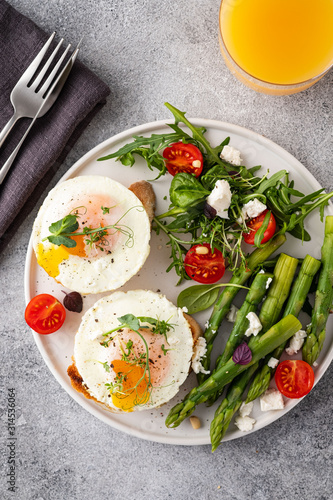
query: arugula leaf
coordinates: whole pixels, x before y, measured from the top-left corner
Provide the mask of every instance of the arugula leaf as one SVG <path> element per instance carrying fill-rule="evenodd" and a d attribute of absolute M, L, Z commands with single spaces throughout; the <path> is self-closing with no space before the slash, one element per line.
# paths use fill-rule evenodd
<path fill-rule="evenodd" d="M 144 147 L 140 147 L 132 150 L 132 151 L 125 154 L 119 157 L 119 160 L 123 165 L 132 167 L 134 165 L 135 161 L 133 154 L 140 156 L 145 160 L 149 169 L 152 170 L 155 168 L 161 172 L 157 178 L 166 173 L 166 168 L 165 163 L 163 159 L 160 155 L 156 155 L 149 149 Z"/>
<path fill-rule="evenodd" d="M 191 228 L 193 231 L 193 221 L 202 215 L 204 207 L 204 203 L 200 203 L 194 207 L 191 207 L 187 209 L 186 213 L 181 214 L 176 217 L 172 222 L 166 225 L 166 226 L 169 231 L 178 232 L 184 233 L 191 232 Z M 194 225 L 195 228 L 199 228 L 201 223 L 197 222 Z"/>
<path fill-rule="evenodd" d="M 167 172 L 164 160 L 160 153 L 160 151 L 173 143 L 182 141 L 183 143 L 189 142 L 194 143 L 193 138 L 183 130 L 173 125 L 168 125 L 176 131 L 168 134 L 153 134 L 149 137 L 137 136 L 133 136 L 134 140 L 133 142 L 125 145 L 115 152 L 106 156 L 98 158 L 97 161 L 102 161 L 114 158 L 122 163 L 123 165 L 132 167 L 135 162 L 134 154 L 141 156 L 146 162 L 149 169 L 152 170 L 155 168 L 160 172 L 157 179 Z"/>
<path fill-rule="evenodd" d="M 310 201 L 312 201 L 319 197 L 319 196 L 324 190 L 324 188 L 305 196 L 303 195 L 302 199 L 295 203 L 291 204 L 289 199 L 289 206 L 287 206 L 288 211 L 292 211 L 293 212 L 301 207 Z"/>
<path fill-rule="evenodd" d="M 257 166 L 255 166 L 249 169 L 248 168 L 248 172 L 249 172 L 253 175 L 259 170 L 263 167 L 260 165 Z"/>
<path fill-rule="evenodd" d="M 269 188 L 275 187 L 280 180 L 286 175 L 287 171 L 285 170 L 281 170 L 272 175 L 270 178 L 264 180 L 260 185 L 255 191 L 257 193 L 262 193 L 262 194 Z"/>
<path fill-rule="evenodd" d="M 271 213 L 269 210 L 266 214 L 262 224 L 258 230 L 255 235 L 254 241 L 254 245 L 259 248 L 262 246 L 261 243 L 262 240 L 264 236 L 265 231 L 267 230 L 271 214 Z"/>

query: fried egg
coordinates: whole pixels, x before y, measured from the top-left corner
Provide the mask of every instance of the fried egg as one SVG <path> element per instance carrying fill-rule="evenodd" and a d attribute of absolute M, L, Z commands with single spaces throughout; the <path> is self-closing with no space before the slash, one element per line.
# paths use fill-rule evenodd
<path fill-rule="evenodd" d="M 117 413 L 137 411 L 158 407 L 173 398 L 188 375 L 191 363 L 194 342 L 191 328 L 181 309 L 172 304 L 165 296 L 150 291 L 136 290 L 125 292 L 116 292 L 97 301 L 95 305 L 86 312 L 82 319 L 81 324 L 75 338 L 74 354 L 75 372 L 72 366 L 67 370 L 74 386 L 79 377 L 88 396 L 103 404 L 110 410 Z M 140 318 L 140 328 L 136 330 L 123 325 L 122 316 Z M 159 328 L 166 324 L 167 328 Z"/>
<path fill-rule="evenodd" d="M 33 247 L 39 264 L 53 278 L 67 288 L 84 294 L 111 291 L 120 287 L 139 271 L 149 254 L 150 224 L 148 216 L 141 202 L 134 193 L 110 178 L 101 176 L 79 176 L 59 184 L 49 193 L 39 211 L 33 227 Z M 50 226 L 70 214 L 77 214 L 78 229 L 74 232 L 82 234 L 72 237 L 76 244 L 72 248 L 52 243 L 46 238 L 51 235 Z M 101 233 L 88 232 L 101 227 Z"/>

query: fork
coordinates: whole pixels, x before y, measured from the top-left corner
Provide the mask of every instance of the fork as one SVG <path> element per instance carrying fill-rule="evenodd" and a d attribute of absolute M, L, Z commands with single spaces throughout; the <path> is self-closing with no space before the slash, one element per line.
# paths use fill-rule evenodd
<path fill-rule="evenodd" d="M 44 93 L 39 107 L 36 112 L 28 128 L 12 153 L 0 170 L 0 185 L 1 185 L 9 170 L 22 145 L 30 130 L 37 119 L 45 114 L 55 102 L 63 87 L 70 73 L 80 48 L 81 40 L 67 62 L 49 88 Z M 67 53 L 70 46 L 69 45 L 65 53 Z"/>
<path fill-rule="evenodd" d="M 60 67 L 68 52 L 70 45 L 68 45 L 64 52 L 46 79 L 42 86 L 38 88 L 54 60 L 57 53 L 64 39 L 61 39 L 33 81 L 32 80 L 44 57 L 55 35 L 54 31 L 38 54 L 23 74 L 11 92 L 10 99 L 14 109 L 13 115 L 0 133 L 0 148 L 17 120 L 23 117 L 33 118 L 40 108 L 45 99 L 45 96 L 51 85 Z M 39 117 L 43 116 L 50 108 L 56 99 L 47 101 L 39 113 Z"/>

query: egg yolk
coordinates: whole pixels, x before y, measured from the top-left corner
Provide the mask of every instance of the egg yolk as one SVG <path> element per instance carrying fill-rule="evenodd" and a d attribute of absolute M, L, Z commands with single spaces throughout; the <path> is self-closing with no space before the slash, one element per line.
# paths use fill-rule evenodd
<path fill-rule="evenodd" d="M 83 234 L 72 238 L 78 243 L 72 248 L 68 248 L 63 245 L 58 246 L 56 245 L 52 245 L 49 247 L 45 247 L 43 243 L 39 243 L 37 249 L 36 255 L 38 264 L 43 267 L 49 276 L 55 278 L 59 273 L 59 264 L 64 260 L 68 259 L 70 254 L 75 255 L 82 257 L 86 256 L 84 238 Z"/>
<path fill-rule="evenodd" d="M 118 345 L 110 346 L 111 351 L 110 356 L 112 360 L 110 364 L 115 374 L 114 384 L 118 382 L 122 384 L 122 390 L 116 391 L 112 394 L 112 401 L 115 406 L 125 411 L 133 411 L 134 406 L 139 406 L 148 403 L 151 395 L 151 390 L 162 385 L 170 369 L 170 356 L 168 352 L 163 352 L 162 346 L 166 341 L 165 337 L 154 333 L 148 329 L 139 329 L 140 333 L 144 337 L 148 347 L 149 365 L 149 373 L 145 368 L 145 354 L 140 364 L 136 364 L 135 360 L 140 359 L 145 352 L 145 346 L 141 338 L 134 332 L 129 329 L 125 328 L 118 337 L 119 342 L 122 346 L 122 351 Z M 121 358 L 122 352 L 127 351 L 127 342 L 132 341 L 131 351 L 126 360 L 114 358 Z M 150 385 L 149 382 L 149 374 L 150 372 Z"/>
<path fill-rule="evenodd" d="M 134 406 L 144 404 L 148 402 L 150 395 L 150 390 L 148 378 L 144 368 L 138 365 L 134 365 L 122 360 L 114 360 L 112 364 L 113 369 L 116 374 L 116 379 L 122 386 L 122 390 L 112 394 L 112 401 L 115 406 L 125 411 L 132 411 Z"/>

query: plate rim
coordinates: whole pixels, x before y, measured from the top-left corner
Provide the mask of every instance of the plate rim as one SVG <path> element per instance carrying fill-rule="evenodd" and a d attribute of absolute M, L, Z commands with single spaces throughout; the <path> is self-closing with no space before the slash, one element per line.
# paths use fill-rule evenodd
<path fill-rule="evenodd" d="M 160 435 L 150 434 L 144 431 L 116 421 L 110 421 L 111 412 L 107 412 L 96 405 L 91 406 L 86 398 L 81 398 L 80 394 L 64 382 L 63 378 L 49 359 L 40 335 L 31 330 L 36 344 L 45 364 L 62 388 L 84 409 L 97 418 L 113 428 L 135 437 L 149 441 L 170 445 L 193 446 L 210 444 L 209 436 L 197 436 L 195 443 L 192 438 L 187 436 L 172 436 L 172 429 L 168 429 L 170 434 Z M 207 131 L 211 128 L 225 130 L 228 135 L 237 134 L 267 148 L 302 173 L 310 184 L 318 189 L 323 188 L 311 172 L 294 156 L 281 146 L 265 136 L 246 127 L 222 121 L 203 118 L 187 118 L 195 126 L 204 126 Z M 115 148 L 117 144 L 134 135 L 149 133 L 161 128 L 165 128 L 174 121 L 162 119 L 134 126 L 130 128 L 117 133 L 101 142 L 81 156 L 64 174 L 58 181 L 57 185 L 71 177 L 74 173 L 83 168 L 86 164 L 103 155 L 103 150 Z M 247 436 L 264 428 L 281 418 L 303 400 L 306 396 L 300 399 L 289 401 L 285 408 L 273 417 L 267 414 L 265 420 L 269 419 L 268 423 L 263 422 L 251 431 L 244 433 L 236 430 L 234 434 L 225 436 L 224 442 Z M 26 304 L 31 300 L 30 289 L 30 268 L 33 257 L 32 238 L 32 233 L 29 239 L 25 262 L 24 279 L 24 291 Z M 315 386 L 327 370 L 333 358 L 333 348 L 316 370 Z M 330 215 L 333 215 L 333 206 L 330 200 L 328 207 Z"/>

